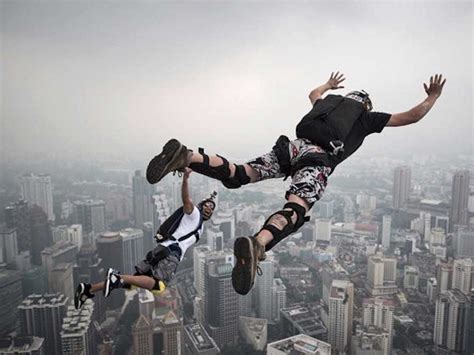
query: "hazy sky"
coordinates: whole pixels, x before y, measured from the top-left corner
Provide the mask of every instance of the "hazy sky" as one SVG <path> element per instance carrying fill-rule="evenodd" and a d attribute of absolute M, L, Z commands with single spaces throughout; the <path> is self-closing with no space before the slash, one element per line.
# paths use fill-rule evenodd
<path fill-rule="evenodd" d="M 351 89 L 364 89 L 371 94 L 375 110 L 393 113 L 407 110 L 425 98 L 422 83 L 435 73 L 444 73 L 448 79 L 444 93 L 430 114 L 420 123 L 406 128 L 387 128 L 382 134 L 369 137 L 359 154 L 381 155 L 418 150 L 460 153 L 472 152 L 474 136 L 473 119 L 472 35 L 473 11 L 472 1 L 417 1 L 377 2 L 349 1 L 277 2 L 156 2 L 78 1 L 74 2 L 8 1 L 0 1 L 1 21 L 2 149 L 6 156 L 35 153 L 55 153 L 60 156 L 98 156 L 111 152 L 126 157 L 142 157 L 145 162 L 171 137 L 176 137 L 192 148 L 201 146 L 229 157 L 252 158 L 269 150 L 280 133 L 294 137 L 295 124 L 311 108 L 307 96 L 311 89 L 325 82 L 332 70 L 342 70 L 347 76 L 345 93 Z"/>

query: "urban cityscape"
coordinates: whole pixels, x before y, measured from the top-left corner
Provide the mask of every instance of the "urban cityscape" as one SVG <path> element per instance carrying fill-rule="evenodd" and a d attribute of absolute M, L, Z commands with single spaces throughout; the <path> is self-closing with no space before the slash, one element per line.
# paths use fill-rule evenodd
<path fill-rule="evenodd" d="M 244 297 L 232 290 L 231 275 L 234 259 L 232 248 L 235 237 L 255 235 L 267 216 L 282 205 L 285 182 L 277 180 L 247 186 L 238 190 L 228 190 L 216 181 L 194 173 L 189 177 L 193 201 L 199 201 L 217 190 L 217 208 L 198 243 L 186 253 L 172 282 L 163 294 L 156 295 L 146 290 L 118 290 L 108 298 L 98 294 L 77 311 L 73 304 L 75 286 L 80 282 L 102 282 L 107 268 L 112 267 L 127 275 L 155 244 L 154 235 L 161 223 L 181 204 L 181 178 L 169 175 L 160 184 L 150 185 L 136 165 L 115 167 L 109 162 L 62 162 L 47 160 L 3 162 L 0 184 L 0 296 L 0 354 L 291 354 L 342 354 L 365 355 L 412 354 L 472 354 L 474 350 L 474 164 L 471 156 L 420 156 L 403 159 L 355 157 L 341 165 L 330 179 L 326 193 L 310 212 L 310 221 L 274 248 L 260 264 L 261 271 L 251 292 Z"/>

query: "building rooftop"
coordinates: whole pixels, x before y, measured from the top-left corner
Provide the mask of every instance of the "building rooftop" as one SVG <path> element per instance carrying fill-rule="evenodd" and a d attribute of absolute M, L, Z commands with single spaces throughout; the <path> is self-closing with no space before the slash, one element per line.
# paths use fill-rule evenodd
<path fill-rule="evenodd" d="M 22 301 L 22 303 L 17 307 L 21 308 L 42 307 L 47 307 L 62 305 L 66 305 L 68 299 L 65 295 L 58 293 L 54 294 L 45 294 L 41 295 L 35 294 L 30 295 Z"/>
<path fill-rule="evenodd" d="M 64 252 L 68 250 L 75 249 L 77 249 L 77 245 L 67 241 L 59 241 L 49 247 L 47 247 L 40 253 L 43 255 L 48 255 L 55 256 Z"/>
<path fill-rule="evenodd" d="M 89 303 L 84 304 L 82 308 L 77 311 L 72 305 L 67 308 L 66 316 L 63 320 L 61 336 L 80 336 L 87 331 L 91 323 L 91 318 L 93 313 L 94 305 L 92 302 L 87 302 Z"/>
<path fill-rule="evenodd" d="M 292 323 L 301 333 L 311 335 L 315 335 L 327 333 L 327 329 L 321 320 L 319 315 L 318 315 L 308 308 L 300 305 L 296 305 L 291 307 L 285 308 L 280 311 L 283 317 Z"/>
<path fill-rule="evenodd" d="M 198 351 L 204 351 L 210 349 L 218 349 L 216 344 L 206 331 L 202 325 L 198 323 L 189 324 L 184 327 L 186 332 L 194 345 Z"/>
<path fill-rule="evenodd" d="M 274 342 L 267 345 L 267 351 L 271 349 L 275 349 L 280 351 L 286 354 L 297 355 L 301 354 L 310 355 L 331 355 L 331 347 L 329 344 L 306 335 L 301 334 L 292 337 Z"/>
<path fill-rule="evenodd" d="M 254 318 L 250 317 L 246 317 L 241 316 L 239 319 L 240 323 L 251 333 L 252 337 L 258 340 L 264 336 L 266 335 L 267 329 L 267 319 Z"/>
<path fill-rule="evenodd" d="M 39 351 L 42 347 L 44 340 L 44 338 L 32 336 L 21 336 L 13 337 L 7 336 L 9 337 L 0 337 L 0 353 L 10 353 L 21 354 L 34 351 Z"/>

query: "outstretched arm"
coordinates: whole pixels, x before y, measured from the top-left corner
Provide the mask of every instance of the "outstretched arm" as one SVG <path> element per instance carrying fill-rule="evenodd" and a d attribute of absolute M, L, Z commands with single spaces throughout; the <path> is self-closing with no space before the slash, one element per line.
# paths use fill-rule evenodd
<path fill-rule="evenodd" d="M 185 168 L 182 184 L 182 198 L 184 213 L 188 214 L 188 215 L 192 213 L 194 208 L 194 205 L 189 192 L 188 180 L 192 170 L 188 168 Z"/>
<path fill-rule="evenodd" d="M 310 92 L 309 97 L 310 100 L 312 105 L 319 99 L 323 97 L 321 96 L 327 91 L 332 89 L 333 90 L 343 88 L 345 87 L 338 85 L 341 83 L 345 80 L 344 76 L 342 73 L 336 72 L 336 74 L 333 72 L 330 77 L 328 81 L 324 84 L 316 88 Z"/>
<path fill-rule="evenodd" d="M 424 89 L 428 96 L 424 101 L 419 104 L 408 111 L 400 113 L 393 114 L 387 124 L 387 126 L 391 126 L 394 127 L 399 126 L 403 126 L 415 123 L 422 119 L 430 110 L 433 106 L 441 94 L 444 85 L 447 79 L 442 80 L 442 74 L 433 76 L 431 76 L 430 81 L 429 87 L 424 82 Z"/>

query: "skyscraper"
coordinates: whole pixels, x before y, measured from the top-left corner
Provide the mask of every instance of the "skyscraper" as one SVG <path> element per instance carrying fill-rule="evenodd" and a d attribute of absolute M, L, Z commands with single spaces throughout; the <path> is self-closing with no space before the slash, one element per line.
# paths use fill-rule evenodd
<path fill-rule="evenodd" d="M 472 259 L 464 258 L 466 259 L 458 259 L 454 260 L 453 269 L 452 288 L 460 290 L 463 294 L 468 295 L 470 294 L 471 287 Z"/>
<path fill-rule="evenodd" d="M 192 323 L 194 324 L 189 324 L 184 327 L 184 349 L 183 353 L 189 355 L 216 355 L 220 354 L 220 350 L 216 343 L 209 335 L 203 326 L 199 323 Z"/>
<path fill-rule="evenodd" d="M 22 276 L 20 272 L 3 268 L 0 268 L 0 334 L 5 335 L 14 330 L 18 312 L 17 307 L 21 302 L 23 298 L 22 295 Z"/>
<path fill-rule="evenodd" d="M 61 354 L 62 349 L 60 332 L 63 320 L 66 314 L 66 310 L 68 301 L 67 297 L 61 294 L 47 294 L 43 295 L 29 295 L 18 307 L 19 335 L 29 335 L 38 336 L 44 338 L 45 354 Z"/>
<path fill-rule="evenodd" d="M 148 184 L 144 177 L 141 175 L 141 171 L 138 169 L 132 179 L 133 199 L 133 207 L 135 226 L 137 228 L 142 228 L 145 222 L 153 222 L 153 189 L 152 185 Z"/>
<path fill-rule="evenodd" d="M 286 308 L 287 296 L 287 292 L 286 287 L 283 282 L 280 278 L 273 279 L 272 294 L 272 317 L 275 322 L 280 322 L 280 309 Z"/>
<path fill-rule="evenodd" d="M 41 253 L 45 247 L 52 245 L 52 233 L 51 229 L 46 213 L 39 207 L 35 205 L 30 208 L 30 215 L 31 237 L 31 260 L 33 264 L 37 265 L 41 265 Z"/>
<path fill-rule="evenodd" d="M 330 219 L 316 219 L 315 222 L 315 227 L 314 232 L 313 239 L 315 242 L 320 241 L 324 241 L 329 242 L 331 239 L 331 231 L 332 227 Z"/>
<path fill-rule="evenodd" d="M 53 221 L 55 220 L 53 209 L 53 203 L 51 179 L 50 175 L 44 174 L 35 175 L 33 174 L 25 174 L 19 178 L 21 190 L 21 194 L 24 200 L 26 200 L 30 206 L 36 205 L 40 207 L 47 215 L 48 220 Z"/>
<path fill-rule="evenodd" d="M 450 213 L 450 228 L 452 231 L 455 225 L 467 225 L 468 219 L 468 204 L 469 194 L 470 172 L 467 170 L 459 170 L 454 174 L 452 188 L 451 208 Z"/>
<path fill-rule="evenodd" d="M 333 280 L 331 287 L 329 298 L 328 340 L 333 350 L 338 352 L 340 354 L 349 354 L 351 347 L 352 324 L 353 310 L 353 296 L 354 288 L 352 283 L 348 281 Z"/>
<path fill-rule="evenodd" d="M 211 225 L 211 227 L 207 228 L 206 232 L 207 238 L 207 243 L 211 251 L 220 251 L 223 249 L 224 245 L 224 235 L 222 231 L 218 229 L 218 227 L 214 225 Z"/>
<path fill-rule="evenodd" d="M 194 286 L 197 292 L 197 295 L 202 296 L 204 295 L 205 269 L 206 257 L 210 251 L 209 246 L 194 246 L 193 251 L 193 264 L 194 282 Z"/>
<path fill-rule="evenodd" d="M 461 228 L 456 232 L 454 237 L 456 242 L 456 258 L 474 258 L 474 230 L 468 230 Z"/>
<path fill-rule="evenodd" d="M 319 214 L 321 218 L 325 219 L 329 219 L 333 217 L 334 213 L 334 201 L 332 200 L 326 200 L 322 199 L 324 200 L 318 202 L 319 208 Z"/>
<path fill-rule="evenodd" d="M 123 247 L 123 269 L 120 271 L 124 274 L 133 274 L 135 270 L 134 266 L 138 264 L 139 261 L 143 259 L 145 255 L 143 247 L 143 231 L 139 229 L 126 228 L 120 231 L 120 236 L 122 237 Z"/>
<path fill-rule="evenodd" d="M 181 353 L 181 349 L 183 329 L 182 322 L 171 309 L 162 321 L 163 332 L 164 348 L 164 354 L 171 355 L 177 355 Z"/>
<path fill-rule="evenodd" d="M 153 354 L 153 325 L 151 321 L 142 313 L 132 327 L 133 343 L 134 355 L 144 355 Z"/>
<path fill-rule="evenodd" d="M 5 219 L 7 228 L 16 229 L 18 246 L 19 251 L 27 251 L 31 250 L 31 236 L 30 217 L 30 213 L 27 202 L 24 200 L 20 200 L 13 204 L 8 205 L 4 210 L 5 214 Z"/>
<path fill-rule="evenodd" d="M 259 266 L 263 273 L 257 277 L 255 281 L 255 285 L 257 293 L 257 310 L 259 318 L 265 319 L 269 322 L 272 322 L 273 318 L 272 307 L 272 289 L 274 277 L 274 265 L 273 257 L 267 253 L 267 258 L 259 263 Z"/>
<path fill-rule="evenodd" d="M 83 236 L 82 225 L 78 224 L 74 224 L 67 228 L 68 241 L 77 245 L 79 249 L 82 247 L 83 243 Z"/>
<path fill-rule="evenodd" d="M 404 206 L 405 202 L 408 200 L 410 191 L 411 179 L 411 168 L 405 166 L 395 168 L 394 172 L 393 193 L 392 191 L 393 201 L 393 209 L 398 210 Z"/>
<path fill-rule="evenodd" d="M 1 252 L 0 259 L 5 263 L 10 263 L 15 261 L 18 254 L 18 250 L 17 237 L 16 229 L 9 229 L 0 227 L 0 254 Z"/>
<path fill-rule="evenodd" d="M 403 287 L 406 289 L 413 289 L 417 290 L 419 285 L 419 269 L 416 267 L 408 265 L 406 265 L 404 269 L 404 274 Z"/>
<path fill-rule="evenodd" d="M 383 216 L 382 229 L 382 243 L 381 243 L 384 249 L 388 250 L 390 248 L 391 234 L 391 227 L 392 217 L 388 215 L 384 215 L 386 216 Z"/>
<path fill-rule="evenodd" d="M 373 297 L 374 296 L 389 295 L 397 292 L 396 277 L 396 259 L 385 257 L 382 255 L 376 255 L 369 257 L 367 269 L 367 288 Z"/>
<path fill-rule="evenodd" d="M 92 243 L 95 241 L 90 238 L 90 233 L 95 234 L 100 233 L 106 230 L 105 207 L 105 202 L 101 200 L 93 200 L 89 199 L 87 200 L 82 200 L 74 201 L 74 217 L 75 223 L 82 225 L 82 230 L 85 235 L 89 236 L 88 238 L 84 238 L 84 243 Z"/>
<path fill-rule="evenodd" d="M 75 310 L 73 306 L 68 306 L 67 309 L 65 318 L 63 320 L 61 335 L 61 346 L 63 355 L 88 354 L 97 354 L 97 347 L 95 337 L 95 329 L 93 324 L 94 304 L 87 302 L 81 309 Z"/>
<path fill-rule="evenodd" d="M 434 337 L 435 346 L 447 350 L 461 353 L 465 348 L 467 339 L 466 338 L 469 321 L 469 299 L 458 289 L 448 290 L 445 294 L 440 294 L 436 302 Z"/>
<path fill-rule="evenodd" d="M 205 317 L 207 329 L 209 333 L 219 347 L 225 344 L 230 345 L 236 344 L 238 337 L 238 321 L 239 313 L 238 304 L 238 294 L 233 290 L 231 278 L 233 265 L 228 263 L 213 260 L 206 263 L 205 291 Z"/>
<path fill-rule="evenodd" d="M 362 304 L 363 310 L 363 323 L 364 327 L 374 327 L 381 330 L 387 332 L 388 336 L 388 341 L 387 354 L 391 353 L 393 334 L 393 314 L 395 306 L 394 301 L 390 299 L 378 298 L 372 298 L 370 299 L 364 299 Z"/>
<path fill-rule="evenodd" d="M 437 279 L 438 293 L 444 293 L 451 289 L 452 287 L 453 268 L 453 264 L 451 263 L 442 263 L 437 266 Z"/>

